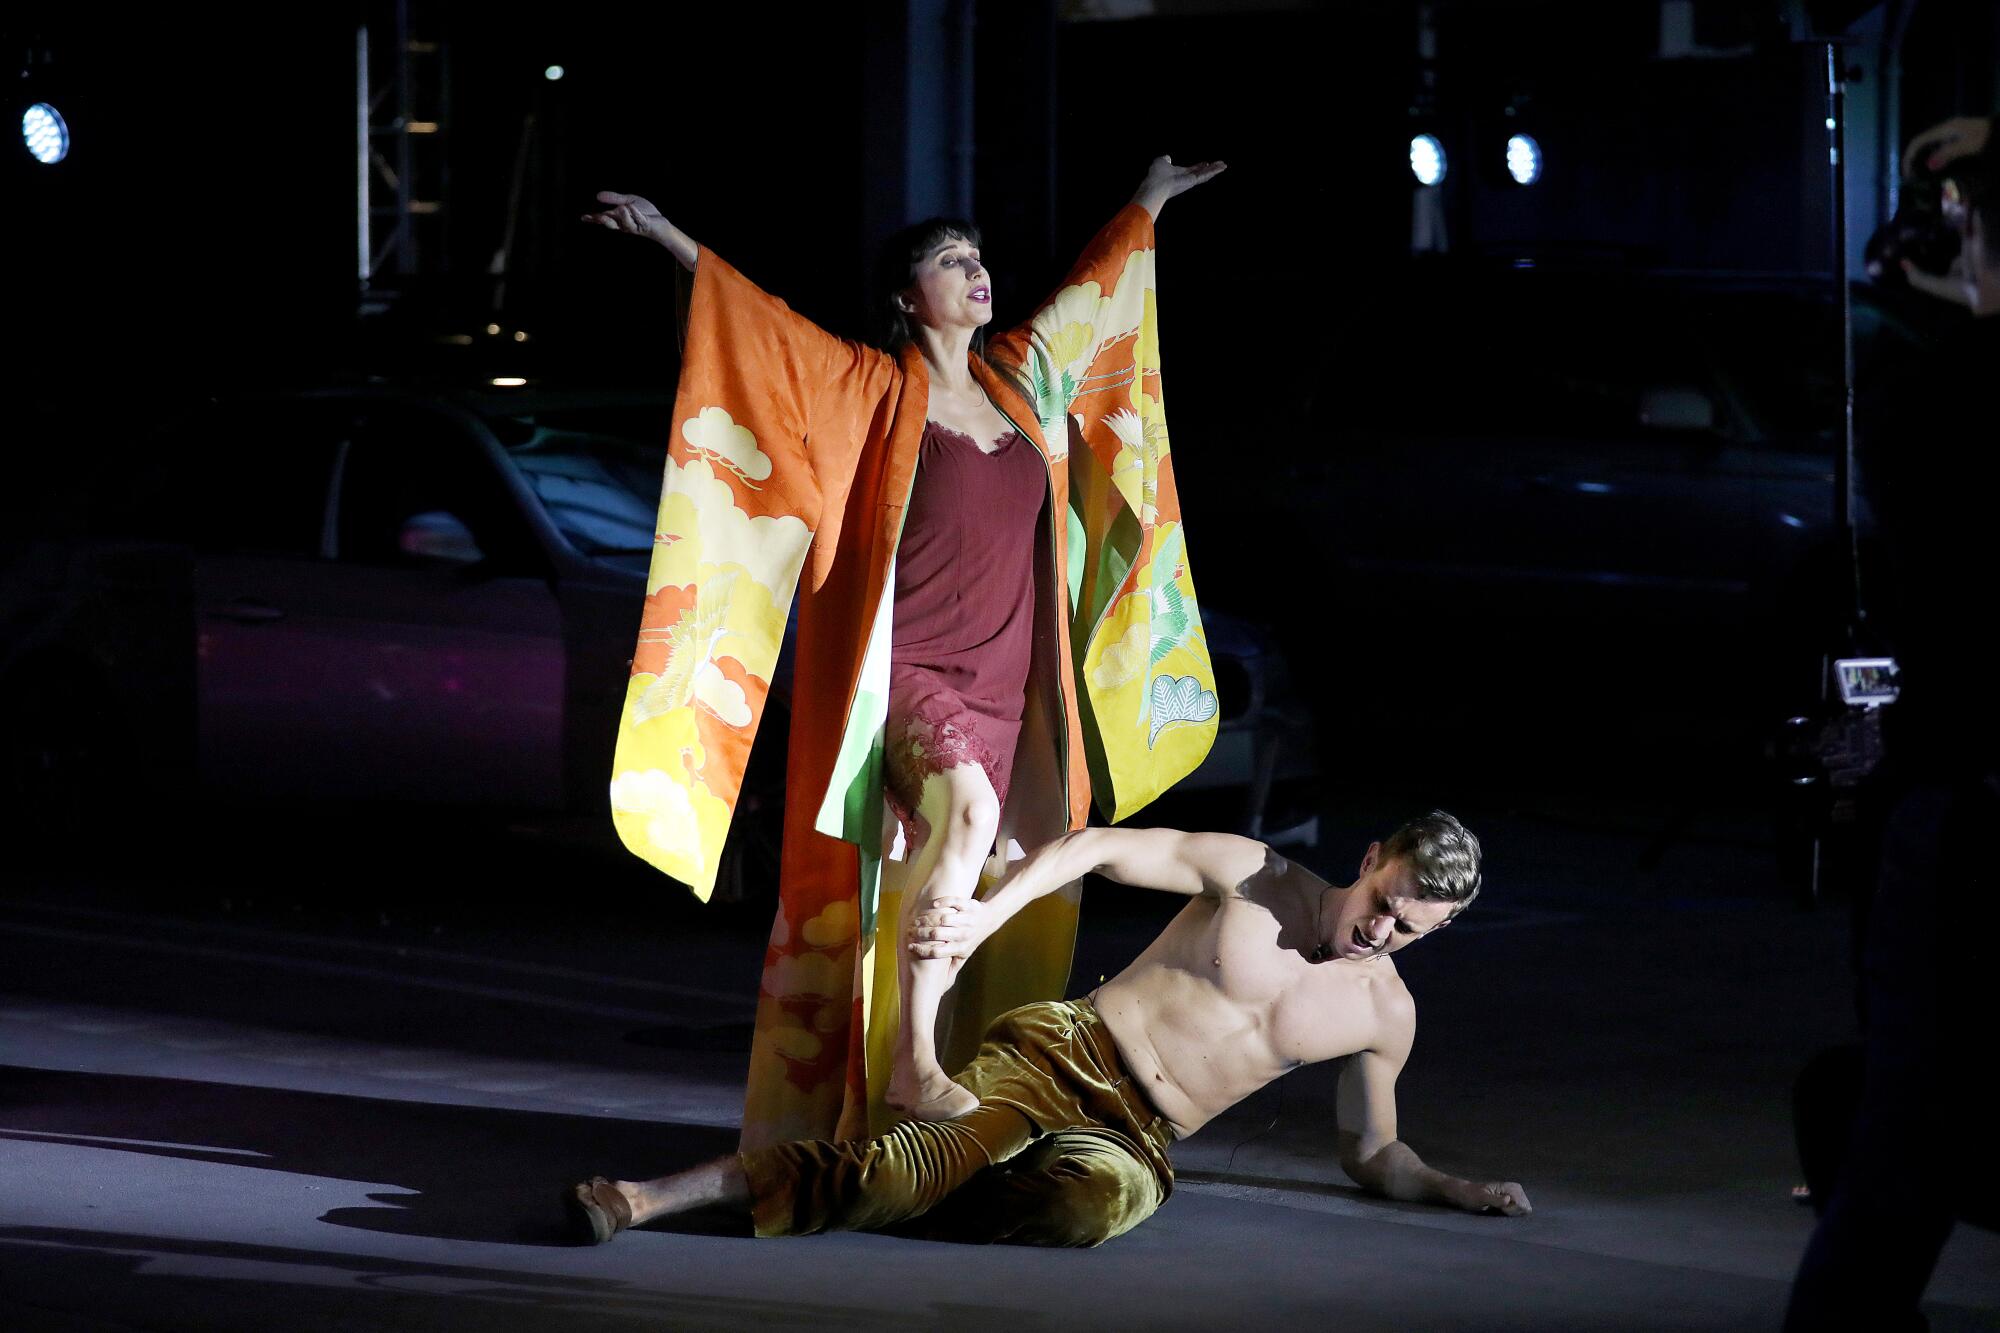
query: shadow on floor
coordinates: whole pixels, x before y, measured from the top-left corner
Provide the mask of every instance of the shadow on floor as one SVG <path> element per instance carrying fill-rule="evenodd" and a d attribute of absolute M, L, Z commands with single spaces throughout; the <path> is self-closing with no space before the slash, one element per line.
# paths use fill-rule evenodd
<path fill-rule="evenodd" d="M 413 1261 L 312 1249 L 56 1228 L 0 1226 L 0 1265 L 11 1277 L 2 1305 L 12 1329 L 103 1327 L 103 1317 L 138 1318 L 145 1327 L 268 1330 L 275 1327 L 419 1328 L 432 1330 L 521 1327 L 690 1329 L 878 1327 L 892 1312 L 760 1298 L 754 1295 L 707 1296 L 651 1290 L 616 1278 L 526 1272 L 516 1268 Z M 58 1312 L 77 1292 L 108 1293 L 89 1320 L 66 1318 Z"/>
<path fill-rule="evenodd" d="M 560 1187 L 595 1174 L 626 1178 L 648 1178 L 734 1150 L 735 1133 L 717 1128 L 615 1118 L 381 1099 L 184 1080 L 0 1066 L 0 1140 L 58 1143 L 403 1187 L 411 1192 L 371 1194 L 382 1207 L 333 1209 L 320 1220 L 362 1230 L 457 1240 L 540 1245 L 565 1244 Z M 718 1231 L 715 1220 L 700 1217 L 681 1230 Z M 723 1233 L 748 1235 L 747 1226 L 724 1222 Z"/>

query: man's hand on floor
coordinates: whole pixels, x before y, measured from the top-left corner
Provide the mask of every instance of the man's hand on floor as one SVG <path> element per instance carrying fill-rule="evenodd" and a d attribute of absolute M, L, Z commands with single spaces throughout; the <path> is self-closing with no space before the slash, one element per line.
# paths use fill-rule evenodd
<path fill-rule="evenodd" d="M 1512 1217 L 1528 1215 L 1533 1211 L 1524 1188 L 1517 1182 L 1488 1182 L 1462 1181 L 1461 1187 L 1452 1191 L 1452 1202 L 1464 1210 L 1477 1213 L 1497 1213 Z"/>

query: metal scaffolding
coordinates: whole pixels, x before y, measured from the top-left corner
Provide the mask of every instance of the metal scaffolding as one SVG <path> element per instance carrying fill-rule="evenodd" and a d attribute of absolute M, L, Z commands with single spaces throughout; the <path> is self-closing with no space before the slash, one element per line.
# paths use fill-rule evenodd
<path fill-rule="evenodd" d="M 368 0 L 355 36 L 356 198 L 355 247 L 361 313 L 382 313 L 417 279 L 439 268 L 444 253 L 438 235 L 449 184 L 446 147 L 450 102 L 450 68 L 444 41 L 416 36 L 413 0 Z"/>

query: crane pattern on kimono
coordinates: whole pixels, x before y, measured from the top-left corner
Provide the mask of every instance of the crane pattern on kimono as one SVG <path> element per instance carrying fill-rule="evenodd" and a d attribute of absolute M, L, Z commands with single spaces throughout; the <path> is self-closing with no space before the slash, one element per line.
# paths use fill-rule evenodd
<path fill-rule="evenodd" d="M 695 702 L 717 711 L 711 701 L 699 697 L 700 678 L 705 670 L 712 669 L 714 649 L 728 631 L 725 621 L 730 607 L 730 594 L 741 571 L 729 568 L 701 587 L 695 605 L 686 609 L 675 623 L 659 633 L 669 645 L 666 660 L 658 676 L 647 686 L 632 708 L 635 725 Z"/>

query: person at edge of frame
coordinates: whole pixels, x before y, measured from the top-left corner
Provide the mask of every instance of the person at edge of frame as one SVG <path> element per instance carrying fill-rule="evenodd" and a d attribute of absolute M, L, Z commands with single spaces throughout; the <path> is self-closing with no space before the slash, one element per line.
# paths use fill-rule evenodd
<path fill-rule="evenodd" d="M 2000 921 L 2000 891 L 1989 843 L 2000 822 L 2000 690 L 1990 654 L 1992 589 L 2000 585 L 2000 555 L 1989 512 L 2000 487 L 2000 457 L 1989 441 L 2000 411 L 2000 249 L 2000 142 L 1988 118 L 1959 117 L 1916 136 L 1903 157 L 1906 178 L 1943 177 L 1944 217 L 1960 232 L 1956 258 L 1940 273 L 1892 251 L 1870 266 L 1878 280 L 1964 308 L 1971 316 L 1906 364 L 1857 387 L 1858 487 L 1871 508 L 1881 569 L 1869 579 L 1879 627 L 1901 664 L 1901 696 L 1884 718 L 1886 764 L 1877 779 L 1877 807 L 1883 811 L 1878 873 L 1855 918 L 1864 1040 L 1817 1055 L 1800 1077 L 1794 1106 L 1801 1156 L 1818 1221 L 1794 1279 L 1785 1324 L 1788 1333 L 1822 1329 L 1914 1330 L 1928 1327 L 1918 1305 L 1955 1223 L 2000 1226 L 1994 1167 L 1982 1154 L 1957 1147 L 1991 1109 L 1979 1092 L 2000 1014 L 1983 954 Z"/>

